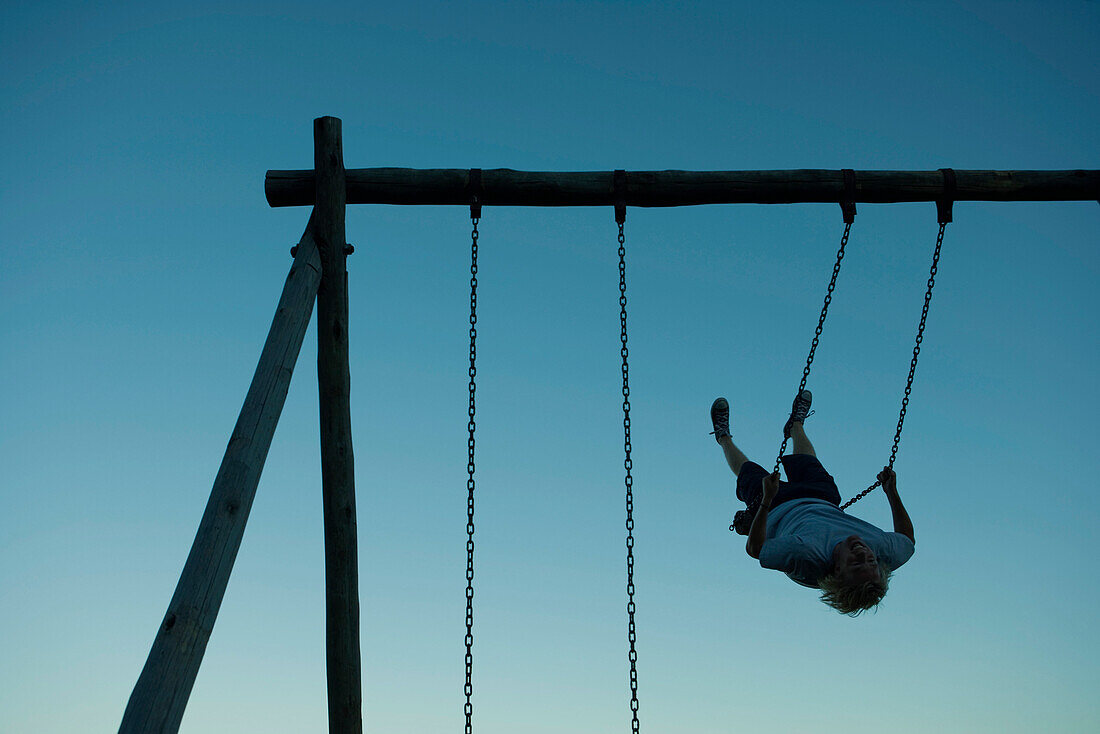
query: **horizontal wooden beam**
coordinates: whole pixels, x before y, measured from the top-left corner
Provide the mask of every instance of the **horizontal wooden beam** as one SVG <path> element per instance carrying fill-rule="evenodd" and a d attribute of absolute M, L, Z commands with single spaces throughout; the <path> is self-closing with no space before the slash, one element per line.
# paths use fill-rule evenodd
<path fill-rule="evenodd" d="M 808 169 L 802 170 L 744 171 L 629 171 L 626 176 L 626 190 L 622 194 L 628 206 L 657 207 L 741 203 L 836 203 L 846 196 L 842 170 Z M 483 205 L 522 206 L 600 206 L 616 204 L 612 171 L 584 172 L 534 172 L 505 169 L 482 170 L 479 198 Z M 464 205 L 471 203 L 470 169 L 367 168 L 346 170 L 347 204 Z M 1047 201 L 1100 200 L 1100 170 L 1016 171 L 955 170 L 955 201 Z M 944 198 L 944 175 L 938 170 L 926 171 L 854 171 L 854 201 L 861 203 L 926 202 Z M 315 187 L 313 170 L 271 170 L 266 173 L 265 188 L 267 200 L 272 207 L 313 205 Z"/>

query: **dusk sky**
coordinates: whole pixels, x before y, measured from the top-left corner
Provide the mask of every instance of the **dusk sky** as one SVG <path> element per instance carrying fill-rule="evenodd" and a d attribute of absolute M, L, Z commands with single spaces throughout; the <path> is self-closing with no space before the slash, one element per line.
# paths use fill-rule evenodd
<path fill-rule="evenodd" d="M 0 10 L 0 253 L 0 733 L 115 732 L 183 567 L 310 210 L 267 206 L 265 171 L 313 167 L 313 119 L 341 117 L 346 167 L 503 168 L 538 171 L 843 169 L 1100 169 L 1100 2 L 727 2 L 198 3 L 5 3 Z M 1100 205 L 1088 201 L 955 204 L 896 466 L 899 492 L 915 525 L 916 549 L 875 614 L 843 617 L 778 572 L 762 569 L 728 527 L 735 510 L 734 479 L 709 431 L 712 399 L 729 398 L 733 439 L 754 460 L 771 467 L 802 371 L 844 223 L 836 203 L 630 209 L 626 220 L 640 716 L 642 732 L 871 734 L 1090 732 L 1100 731 L 1096 476 L 1100 290 Z M 478 734 L 630 731 L 617 247 L 612 208 L 486 208 L 480 224 L 474 726 Z M 426 734 L 463 727 L 469 209 L 356 205 L 347 209 L 352 407 L 357 492 L 365 731 Z M 309 328 L 236 562 L 180 731 L 196 734 L 326 732 L 324 576 L 315 328 Z M 937 231 L 934 204 L 861 204 L 809 383 L 816 411 L 805 428 L 846 499 L 868 486 L 888 459 Z M 891 530 L 889 505 L 879 490 L 850 508 L 854 515 Z"/>

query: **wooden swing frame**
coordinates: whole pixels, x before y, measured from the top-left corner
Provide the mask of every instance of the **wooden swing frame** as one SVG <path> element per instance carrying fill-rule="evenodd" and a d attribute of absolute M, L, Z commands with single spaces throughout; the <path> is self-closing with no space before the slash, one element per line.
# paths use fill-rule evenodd
<path fill-rule="evenodd" d="M 840 203 L 845 197 L 845 175 L 839 170 L 567 172 L 462 169 L 344 168 L 340 119 L 331 116 L 314 119 L 314 170 L 267 171 L 265 191 L 270 206 L 314 206 L 298 246 L 252 381 L 232 433 L 184 569 L 127 706 L 119 732 L 177 732 L 218 613 L 316 298 L 317 307 L 322 489 L 324 510 L 329 731 L 358 733 L 362 731 L 356 512 L 349 398 L 348 321 L 345 221 L 346 204 L 471 205 L 472 171 L 480 171 L 477 201 L 482 206 L 611 206 L 658 207 L 740 203 Z M 1100 170 L 1024 171 L 957 171 L 953 201 L 1075 201 L 1100 199 Z M 944 198 L 942 173 L 935 171 L 854 171 L 854 203 L 931 202 Z"/>

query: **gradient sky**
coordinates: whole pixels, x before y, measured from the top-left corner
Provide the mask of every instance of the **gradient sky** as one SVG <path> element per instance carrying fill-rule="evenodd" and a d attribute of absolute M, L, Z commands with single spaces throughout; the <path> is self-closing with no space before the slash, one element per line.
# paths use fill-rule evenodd
<path fill-rule="evenodd" d="M 115 731 L 177 580 L 266 335 L 308 208 L 269 209 L 262 193 L 266 169 L 312 167 L 312 119 L 342 117 L 346 166 L 471 167 L 539 170 L 684 169 L 1100 169 L 1100 6 L 1096 2 L 684 3 L 611 2 L 319 4 L 44 3 L 6 3 L 0 11 L 0 222 L 0 380 L 0 731 L 11 734 Z M 815 325 L 843 222 L 837 205 L 729 206 L 630 211 L 627 221 L 640 712 L 643 731 L 941 732 L 1092 732 L 1100 728 L 1096 573 L 1098 349 L 1100 206 L 1081 203 L 958 203 L 950 226 L 896 472 L 918 543 L 877 613 L 850 620 L 744 554 L 744 539 L 729 533 L 734 481 L 708 431 L 711 400 L 730 398 L 734 440 L 762 464 L 772 461 Z M 485 209 L 480 236 L 475 723 L 477 732 L 629 732 L 617 261 L 611 209 Z M 463 207 L 349 207 L 352 402 L 357 478 L 365 722 L 370 732 L 432 733 L 462 726 L 469 220 Z M 182 725 L 183 732 L 318 732 L 326 730 L 323 566 L 314 328 L 309 330 L 224 602 Z M 936 230 L 933 204 L 861 205 L 812 378 L 816 412 L 806 428 L 846 498 L 869 484 L 888 457 Z M 857 516 L 889 527 L 888 503 L 879 492 L 852 508 Z"/>

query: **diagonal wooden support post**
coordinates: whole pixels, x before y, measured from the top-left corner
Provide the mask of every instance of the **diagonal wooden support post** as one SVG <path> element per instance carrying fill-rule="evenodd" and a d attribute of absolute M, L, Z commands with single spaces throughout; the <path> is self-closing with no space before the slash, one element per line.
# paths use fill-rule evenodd
<path fill-rule="evenodd" d="M 214 624 L 244 532 L 258 484 L 312 312 L 321 279 L 321 261 L 313 233 L 313 217 L 300 241 L 250 387 L 213 485 L 210 498 L 174 594 L 123 716 L 119 734 L 174 733 L 178 730 Z"/>
<path fill-rule="evenodd" d="M 353 452 L 350 413 L 350 387 L 345 222 L 346 195 L 340 119 L 322 116 L 314 121 L 315 157 L 315 230 L 321 255 L 323 277 L 318 292 L 318 366 L 326 586 L 326 633 L 329 721 L 330 734 L 362 734 L 362 705 L 356 519 Z"/>

